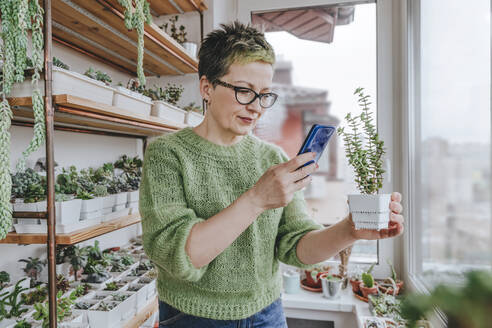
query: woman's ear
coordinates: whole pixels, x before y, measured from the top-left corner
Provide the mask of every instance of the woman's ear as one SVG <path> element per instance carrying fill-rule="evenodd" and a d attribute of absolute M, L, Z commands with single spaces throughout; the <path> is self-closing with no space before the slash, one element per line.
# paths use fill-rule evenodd
<path fill-rule="evenodd" d="M 203 99 L 207 102 L 211 102 L 210 101 L 211 94 L 213 90 L 213 86 L 212 83 L 209 82 L 205 75 L 203 75 L 200 79 L 200 91 L 202 99 Z"/>

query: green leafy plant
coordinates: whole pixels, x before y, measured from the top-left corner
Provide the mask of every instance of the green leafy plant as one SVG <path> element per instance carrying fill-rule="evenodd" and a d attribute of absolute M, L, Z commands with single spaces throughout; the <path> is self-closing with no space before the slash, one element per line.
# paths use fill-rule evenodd
<path fill-rule="evenodd" d="M 110 76 L 106 73 L 99 70 L 96 71 L 94 68 L 90 67 L 89 68 L 84 74 L 85 75 L 91 78 L 102 82 L 109 86 L 111 84 L 112 80 Z"/>
<path fill-rule="evenodd" d="M 0 290 L 7 286 L 10 281 L 10 274 L 5 271 L 1 271 L 0 274 Z"/>
<path fill-rule="evenodd" d="M 355 181 L 359 190 L 363 194 L 376 194 L 379 189 L 382 188 L 382 174 L 386 171 L 382 169 L 383 162 L 382 157 L 385 154 L 384 143 L 380 138 L 373 123 L 373 118 L 371 117 L 369 95 L 365 95 L 362 88 L 357 88 L 354 93 L 358 98 L 358 104 L 362 110 L 361 114 L 353 117 L 350 112 L 344 117 L 352 131 L 347 133 L 342 126 L 337 129 L 338 135 L 343 136 L 346 154 L 349 164 L 355 169 Z"/>
<path fill-rule="evenodd" d="M 107 283 L 105 288 L 104 290 L 110 291 L 114 291 L 118 290 L 118 287 L 115 282 L 109 282 L 111 283 Z"/>
<path fill-rule="evenodd" d="M 141 84 L 140 80 L 130 79 L 128 80 L 126 88 L 134 92 L 136 92 L 148 97 L 151 97 L 151 90 L 147 89 L 144 84 Z"/>
<path fill-rule="evenodd" d="M 187 42 L 187 34 L 185 26 L 181 25 L 178 28 L 177 23 L 179 16 L 177 15 L 170 17 L 169 22 L 168 22 L 159 26 L 162 29 L 181 45 L 186 42 Z M 169 32 L 168 30 L 169 27 Z"/>
<path fill-rule="evenodd" d="M 190 112 L 195 112 L 201 114 L 203 113 L 202 107 L 197 105 L 195 102 L 192 102 L 187 105 L 188 106 L 183 107 L 184 110 Z M 315 209 L 316 211 L 318 210 L 316 209 Z"/>
<path fill-rule="evenodd" d="M 72 292 L 68 297 L 62 297 L 63 293 L 59 290 L 57 293 L 57 312 L 56 310 L 57 317 L 57 321 L 61 322 L 64 318 L 71 315 L 71 307 L 76 299 L 75 292 Z M 35 320 L 42 321 L 42 328 L 49 328 L 49 306 L 47 302 L 42 303 L 38 303 L 34 304 L 35 311 L 33 317 Z"/>
<path fill-rule="evenodd" d="M 81 301 L 81 302 L 76 303 L 74 306 L 76 309 L 87 310 L 92 306 L 92 304 L 88 302 Z"/>
<path fill-rule="evenodd" d="M 127 294 L 113 294 L 111 295 L 114 300 L 120 302 L 122 302 L 128 298 L 130 296 Z"/>
<path fill-rule="evenodd" d="M 29 168 L 23 171 L 19 171 L 13 175 L 11 175 L 12 186 L 11 193 L 11 198 L 23 198 L 28 191 L 29 187 L 33 185 L 41 185 L 43 182 L 43 177 L 33 170 L 33 169 Z"/>
<path fill-rule="evenodd" d="M 22 292 L 26 291 L 28 289 L 19 285 L 27 278 L 23 278 L 17 282 L 13 289 L 11 293 L 7 294 L 2 301 L 3 304 L 10 307 L 9 313 L 5 313 L 5 317 L 8 318 L 14 317 L 18 317 L 29 309 L 21 307 L 25 304 L 21 296 L 20 296 Z"/>
<path fill-rule="evenodd" d="M 76 167 L 72 165 L 68 169 L 62 168 L 62 173 L 58 174 L 56 180 L 59 186 L 61 193 L 66 194 L 76 194 L 79 188 L 78 181 L 79 176 Z"/>
<path fill-rule="evenodd" d="M 432 311 L 437 307 L 446 314 L 448 321 L 448 327 L 457 328 L 485 328 L 490 326 L 490 315 L 492 307 L 492 273 L 489 271 L 470 271 L 465 274 L 465 280 L 464 284 L 454 285 L 448 285 L 440 284 L 429 294 L 410 294 L 403 300 L 402 307 L 402 316 L 408 320 L 408 327 L 415 327 L 416 322 Z"/>
<path fill-rule="evenodd" d="M 21 294 L 21 297 L 26 305 L 32 305 L 36 303 L 45 301 L 47 297 L 48 293 L 47 288 L 44 286 L 37 286 L 35 290 L 30 292 L 26 294 Z"/>
<path fill-rule="evenodd" d="M 145 85 L 146 81 L 143 69 L 144 43 L 144 23 L 151 24 L 152 22 L 152 17 L 150 13 L 150 9 L 149 4 L 146 0 L 118 0 L 119 4 L 123 6 L 125 10 L 124 15 L 124 19 L 125 27 L 129 30 L 136 29 L 138 37 L 138 44 L 137 67 L 137 74 L 141 85 Z"/>
<path fill-rule="evenodd" d="M 164 89 L 160 87 L 156 86 L 150 90 L 150 97 L 155 101 L 164 101 L 169 103 L 173 105 L 176 105 L 180 98 L 184 90 L 184 87 L 180 85 L 168 83 Z"/>
<path fill-rule="evenodd" d="M 93 195 L 96 197 L 104 197 L 108 195 L 107 186 L 103 185 L 96 185 L 94 188 Z"/>
<path fill-rule="evenodd" d="M 133 158 L 126 155 L 122 155 L 114 164 L 114 167 L 123 170 L 125 173 L 129 173 L 137 175 L 141 172 L 141 170 L 143 163 L 141 159 L 137 156 L 133 157 Z"/>
<path fill-rule="evenodd" d="M 46 191 L 45 184 L 35 184 L 33 185 L 29 185 L 24 196 L 24 203 L 32 203 L 42 201 L 46 199 Z"/>
<path fill-rule="evenodd" d="M 396 298 L 392 295 L 381 293 L 377 295 L 373 294 L 368 296 L 369 301 L 371 304 L 375 315 L 381 317 L 390 318 L 402 327 L 405 327 L 406 321 L 402 318 L 401 313 L 401 300 Z"/>
<path fill-rule="evenodd" d="M 46 260 L 42 261 L 38 258 L 27 257 L 29 258 L 27 259 L 22 259 L 17 262 L 22 262 L 26 263 L 26 264 L 23 270 L 26 274 L 27 276 L 31 278 L 32 282 L 36 282 L 38 279 L 39 274 L 42 272 L 43 268 L 46 264 Z"/>
<path fill-rule="evenodd" d="M 56 286 L 57 291 L 63 291 L 64 293 L 68 291 L 70 287 L 70 285 L 67 279 L 62 275 L 57 275 Z"/>
<path fill-rule="evenodd" d="M 90 290 L 91 289 L 92 289 L 90 285 L 88 284 L 81 284 L 76 287 L 74 291 L 75 291 L 75 293 L 76 297 L 80 297 L 88 294 Z"/>
<path fill-rule="evenodd" d="M 99 305 L 96 310 L 99 311 L 109 311 L 116 307 L 117 303 L 115 302 L 107 302 L 102 301 Z"/>
<path fill-rule="evenodd" d="M 87 278 L 83 281 L 85 282 L 92 283 L 101 283 L 103 282 L 111 276 L 105 269 L 102 265 L 98 264 L 89 264 L 84 267 L 84 272 L 88 274 Z"/>
<path fill-rule="evenodd" d="M 24 319 L 21 320 L 16 322 L 15 326 L 13 327 L 16 328 L 30 328 L 32 327 L 31 323 L 28 322 Z"/>
<path fill-rule="evenodd" d="M 59 59 L 55 57 L 53 57 L 53 65 L 60 68 L 67 70 L 71 69 L 70 68 L 69 66 Z"/>
<path fill-rule="evenodd" d="M 77 272 L 86 265 L 87 261 L 87 252 L 86 248 L 81 248 L 78 246 L 73 246 L 75 247 L 71 248 L 69 254 L 67 255 L 69 258 L 71 266 L 72 265 L 74 277 L 75 281 L 77 281 Z"/>

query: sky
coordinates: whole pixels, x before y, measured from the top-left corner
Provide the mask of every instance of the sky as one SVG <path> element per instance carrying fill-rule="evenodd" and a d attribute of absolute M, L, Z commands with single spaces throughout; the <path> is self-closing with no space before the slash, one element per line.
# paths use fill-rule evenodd
<path fill-rule="evenodd" d="M 421 47 L 422 64 L 421 69 L 422 114 L 420 123 L 422 138 L 441 137 L 451 142 L 462 143 L 469 142 L 490 143 L 490 11 L 490 0 L 476 0 L 469 2 L 464 7 L 462 1 L 454 0 L 433 0 L 422 2 L 421 28 L 422 32 Z M 277 54 L 293 63 L 293 80 L 296 85 L 324 89 L 328 90 L 332 105 L 330 112 L 342 120 L 347 112 L 359 112 L 353 92 L 356 87 L 364 87 L 376 105 L 376 5 L 373 3 L 356 5 L 354 21 L 350 25 L 336 26 L 333 43 L 329 44 L 299 39 L 285 32 L 277 32 L 267 33 L 267 39 L 273 46 Z"/>

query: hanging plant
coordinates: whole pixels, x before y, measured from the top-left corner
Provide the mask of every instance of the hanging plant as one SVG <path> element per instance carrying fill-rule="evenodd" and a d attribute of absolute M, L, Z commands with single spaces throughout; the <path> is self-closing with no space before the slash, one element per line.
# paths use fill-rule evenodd
<path fill-rule="evenodd" d="M 12 182 L 10 172 L 10 136 L 9 129 L 11 124 L 12 112 L 6 97 L 10 94 L 13 84 L 23 82 L 25 78 L 24 72 L 28 64 L 27 57 L 28 31 L 32 30 L 32 62 L 34 70 L 32 81 L 35 85 L 32 97 L 34 118 L 34 136 L 26 150 L 24 151 L 17 167 L 22 172 L 25 168 L 25 161 L 28 155 L 39 148 L 45 139 L 45 123 L 43 99 L 38 87 L 38 82 L 43 65 L 43 11 L 37 0 L 1 0 L 0 4 L 1 18 L 1 33 L 0 58 L 3 62 L 1 83 L 0 124 L 0 158 L 0 239 L 4 239 L 12 224 L 12 211 L 10 205 L 10 198 Z"/>
<path fill-rule="evenodd" d="M 152 18 L 150 12 L 149 3 L 145 0 L 118 0 L 119 4 L 124 7 L 125 11 L 125 16 L 124 20 L 125 26 L 128 30 L 136 29 L 138 37 L 138 47 L 137 70 L 137 74 L 141 85 L 145 85 L 146 81 L 143 69 L 144 41 L 144 23 L 151 24 L 152 22 Z M 132 4 L 135 3 L 135 6 Z"/>

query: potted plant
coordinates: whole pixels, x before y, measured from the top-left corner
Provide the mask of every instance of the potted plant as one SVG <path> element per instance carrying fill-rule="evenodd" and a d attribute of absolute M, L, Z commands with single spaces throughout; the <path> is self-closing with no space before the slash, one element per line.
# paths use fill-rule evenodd
<path fill-rule="evenodd" d="M 71 308 L 76 298 L 74 291 L 70 295 L 63 297 L 62 291 L 58 291 L 56 296 L 57 300 L 56 310 L 57 320 L 58 322 L 62 322 L 66 318 L 71 316 L 72 312 Z M 42 322 L 42 328 L 49 328 L 49 306 L 47 302 L 33 304 L 35 311 L 33 315 L 34 319 Z"/>
<path fill-rule="evenodd" d="M 22 286 L 23 281 L 25 281 L 25 278 L 18 281 L 11 292 L 2 294 L 0 295 L 4 296 L 2 299 L 1 306 L 3 313 L 0 313 L 0 316 L 7 318 L 11 318 L 20 317 L 24 313 L 28 311 L 28 309 L 24 307 L 25 303 L 21 296 L 22 293 L 28 289 Z"/>
<path fill-rule="evenodd" d="M 81 272 L 80 272 L 85 266 L 87 262 L 87 252 L 85 248 L 81 248 L 78 246 L 71 246 L 71 250 L 68 256 L 69 256 L 69 260 L 72 267 L 75 282 L 76 280 L 77 282 L 79 276 Z"/>
<path fill-rule="evenodd" d="M 53 66 L 61 68 L 66 70 L 70 70 L 70 67 L 61 60 L 55 57 L 53 57 Z"/>
<path fill-rule="evenodd" d="M 324 273 L 320 275 L 320 279 L 322 284 L 322 288 L 323 296 L 329 299 L 339 298 L 339 293 L 341 289 L 343 282 L 344 278 L 342 276 L 335 274 Z"/>
<path fill-rule="evenodd" d="M 82 74 L 65 69 L 58 66 L 53 66 L 53 70 L 52 77 L 53 83 L 52 87 L 53 95 L 67 94 L 74 95 L 74 90 L 76 90 L 76 94 L 77 96 L 108 105 L 112 105 L 113 92 L 113 88 L 107 85 L 109 76 L 102 72 L 98 71 L 97 72 L 92 68 L 86 71 L 86 74 Z M 31 79 L 25 79 L 24 82 L 17 84 L 12 88 L 11 97 L 27 97 L 32 95 L 33 87 L 31 83 Z M 44 95 L 44 88 L 41 88 L 41 95 Z M 44 80 L 44 78 L 41 74 L 40 82 Z"/>
<path fill-rule="evenodd" d="M 116 323 L 121 322 L 122 314 L 117 306 L 118 306 L 120 302 L 112 301 L 106 301 L 104 300 L 94 305 L 87 313 L 89 322 L 91 327 L 112 327 Z"/>
<path fill-rule="evenodd" d="M 391 279 L 388 279 L 390 278 L 385 279 L 383 284 L 380 284 L 379 289 L 380 289 L 382 293 L 386 293 L 393 294 L 393 284 L 391 280 L 392 279 L 395 283 L 396 287 L 396 294 L 399 294 L 404 284 L 402 280 L 397 279 L 397 275 L 393 265 L 389 259 L 387 259 L 387 262 L 390 267 L 391 271 Z"/>
<path fill-rule="evenodd" d="M 112 278 L 111 274 L 110 274 L 99 264 L 88 264 L 84 267 L 84 271 L 87 275 L 87 277 L 82 281 L 87 283 L 94 284 L 100 286 L 107 281 Z"/>
<path fill-rule="evenodd" d="M 110 86 L 112 81 L 111 77 L 106 73 L 99 70 L 96 71 L 94 68 L 90 67 L 89 67 L 84 74 L 86 76 L 93 79 L 104 83 L 105 85 Z"/>
<path fill-rule="evenodd" d="M 24 266 L 23 270 L 30 279 L 31 284 L 30 282 L 31 287 L 35 287 L 39 284 L 38 279 L 39 275 L 43 270 L 43 266 L 47 264 L 46 260 L 43 261 L 38 258 L 27 257 L 29 258 L 27 259 L 22 259 L 17 262 L 22 262 L 26 263 L 25 268 Z"/>
<path fill-rule="evenodd" d="M 453 328 L 481 328 L 490 326 L 490 316 L 492 305 L 492 272 L 485 270 L 481 271 L 473 270 L 465 273 L 464 282 L 453 285 L 439 284 L 428 294 L 420 294 L 416 293 L 410 294 L 403 300 L 401 309 L 403 317 L 409 321 L 407 323 L 410 328 L 416 327 L 416 322 L 421 319 L 426 315 L 438 308 L 446 315 L 448 327 Z"/>
<path fill-rule="evenodd" d="M 305 284 L 309 287 L 314 288 L 322 288 L 321 283 L 320 279 L 319 279 L 322 274 L 327 273 L 331 270 L 331 266 L 316 266 L 312 269 L 309 269 L 305 270 L 306 280 Z"/>
<path fill-rule="evenodd" d="M 91 171 L 83 168 L 77 176 L 77 198 L 82 200 L 81 211 L 80 216 L 80 220 L 88 220 L 96 218 L 101 216 L 101 212 L 103 204 L 102 199 L 97 197 L 93 194 L 96 186 L 96 183 L 92 180 Z"/>
<path fill-rule="evenodd" d="M 14 175 L 11 175 L 12 184 L 11 197 L 16 200 L 13 205 L 13 211 L 44 211 L 46 207 L 46 194 L 45 185 L 46 185 L 44 177 L 40 175 L 32 169 L 29 168 L 23 171 L 18 172 Z M 18 219 L 18 223 L 23 224 L 28 224 L 39 223 L 39 219 Z"/>
<path fill-rule="evenodd" d="M 47 286 L 40 286 L 42 285 L 35 287 L 36 288 L 28 293 L 24 293 L 20 295 L 26 305 L 34 305 L 35 303 L 44 302 L 46 299 L 48 295 L 48 291 L 46 287 Z"/>
<path fill-rule="evenodd" d="M 5 271 L 1 271 L 0 274 L 0 291 L 9 286 L 10 280 L 10 274 Z"/>
<path fill-rule="evenodd" d="M 363 297 L 367 298 L 369 294 L 376 294 L 378 293 L 378 289 L 377 284 L 374 280 L 373 276 L 369 273 L 368 272 L 364 272 L 363 274 L 362 272 L 362 281 L 359 286 Z"/>
<path fill-rule="evenodd" d="M 23 319 L 18 321 L 17 321 L 13 328 L 31 328 L 32 326 L 33 325 L 29 322 L 25 320 L 27 319 Z"/>
<path fill-rule="evenodd" d="M 352 287 L 352 291 L 357 294 L 361 291 L 360 290 L 359 286 L 362 280 L 362 271 L 357 267 L 350 277 L 349 281 Z M 370 273 L 374 265 L 374 263 L 368 271 Z"/>
<path fill-rule="evenodd" d="M 105 163 L 104 165 L 96 170 L 89 169 L 91 173 L 92 180 L 96 183 L 95 189 L 99 186 L 103 186 L 98 188 L 102 196 L 102 209 L 101 213 L 103 218 L 108 214 L 112 213 L 114 207 L 116 203 L 116 193 L 110 192 L 115 190 L 111 188 L 111 182 L 113 178 L 114 174 L 114 167 L 112 163 Z"/>
<path fill-rule="evenodd" d="M 146 95 L 143 91 L 146 88 L 139 88 L 140 86 L 138 80 L 130 79 L 127 84 L 126 88 L 121 85 L 121 82 L 119 85 L 115 86 L 115 90 L 113 98 L 113 106 L 139 114 L 147 116 L 150 115 L 152 104 L 151 98 Z"/>
<path fill-rule="evenodd" d="M 390 211 L 389 206 L 391 198 L 391 194 L 376 194 L 383 185 L 382 173 L 386 172 L 382 169 L 383 162 L 382 157 L 385 152 L 383 146 L 384 142 L 378 138 L 379 136 L 375 129 L 369 108 L 370 103 L 369 95 L 365 95 L 362 88 L 357 88 L 354 93 L 358 96 L 358 103 L 363 112 L 358 116 L 352 117 L 351 113 L 348 113 L 345 118 L 349 126 L 352 130 L 350 133 L 345 131 L 343 127 L 339 127 L 337 131 L 339 135 L 344 137 L 345 149 L 349 164 L 355 169 L 355 181 L 361 194 L 356 194 L 348 195 L 349 207 L 352 219 L 356 229 L 368 229 L 379 230 L 387 228 L 390 216 Z M 364 125 L 359 129 L 361 124 Z"/>
<path fill-rule="evenodd" d="M 182 108 L 186 111 L 185 122 L 185 124 L 192 125 L 190 126 L 195 126 L 199 124 L 203 121 L 204 117 L 202 114 L 203 111 L 201 106 L 196 105 L 195 102 L 191 102 L 186 106 Z"/>
<path fill-rule="evenodd" d="M 186 111 L 176 106 L 177 103 L 181 97 L 184 89 L 181 85 L 172 84 L 168 83 L 164 89 L 155 85 L 150 94 L 153 101 L 151 115 L 166 119 L 178 123 L 184 123 L 186 115 Z"/>
<path fill-rule="evenodd" d="M 138 208 L 139 194 L 139 189 L 141 177 L 142 160 L 136 156 L 132 158 L 126 155 L 122 155 L 114 164 L 114 167 L 123 171 L 122 175 L 126 182 L 129 186 L 130 191 L 128 191 L 126 208 Z"/>

